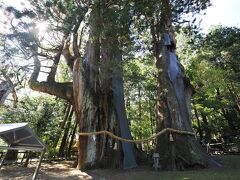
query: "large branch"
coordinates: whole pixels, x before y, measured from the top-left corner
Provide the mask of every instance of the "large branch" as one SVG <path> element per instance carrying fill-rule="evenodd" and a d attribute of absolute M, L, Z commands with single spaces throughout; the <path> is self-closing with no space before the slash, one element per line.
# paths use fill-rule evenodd
<path fill-rule="evenodd" d="M 48 82 L 39 82 L 37 79 L 40 71 L 41 65 L 39 58 L 38 60 L 37 52 L 34 56 L 34 69 L 29 81 L 29 87 L 34 90 L 37 91 L 47 93 L 67 100 L 70 102 L 72 102 L 72 82 L 68 82 L 60 83 L 54 81 Z M 36 50 L 35 50 L 36 52 L 38 51 Z"/>
<path fill-rule="evenodd" d="M 50 71 L 48 76 L 47 79 L 48 82 L 55 82 L 55 77 L 57 69 L 61 56 L 63 48 L 63 45 L 62 45 L 57 53 L 54 58 L 53 64 Z"/>
<path fill-rule="evenodd" d="M 72 82 L 59 83 L 57 82 L 45 82 L 47 81 L 42 82 L 36 81 L 31 81 L 30 79 L 29 83 L 29 87 L 33 90 L 45 93 L 59 97 L 63 99 L 65 99 L 70 102 L 72 102 Z"/>

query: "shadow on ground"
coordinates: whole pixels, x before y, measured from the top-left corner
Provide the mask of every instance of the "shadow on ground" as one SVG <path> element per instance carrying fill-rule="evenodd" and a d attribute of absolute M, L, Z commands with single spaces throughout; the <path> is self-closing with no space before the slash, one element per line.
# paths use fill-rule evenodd
<path fill-rule="evenodd" d="M 111 169 L 100 169 L 88 170 L 84 172 L 79 171 L 73 168 L 72 167 L 73 162 L 69 161 L 56 161 L 49 163 L 44 162 L 41 167 L 39 175 L 37 179 L 46 180 L 57 180 L 61 179 L 70 180 L 87 180 L 91 179 L 98 180 L 159 180 L 159 179 L 163 180 L 167 179 L 176 180 L 213 180 L 226 180 L 224 179 L 232 180 L 236 180 L 240 179 L 240 155 L 224 155 L 216 157 L 223 163 L 224 167 L 220 169 L 207 169 L 191 170 L 170 172 L 166 171 L 156 171 L 151 167 L 143 167 L 143 166 L 133 169 L 129 170 Z M 30 167 L 26 168 L 17 166 L 5 166 L 1 169 L 0 174 L 0 180 L 31 180 L 33 174 L 35 169 L 35 164 L 31 164 Z"/>

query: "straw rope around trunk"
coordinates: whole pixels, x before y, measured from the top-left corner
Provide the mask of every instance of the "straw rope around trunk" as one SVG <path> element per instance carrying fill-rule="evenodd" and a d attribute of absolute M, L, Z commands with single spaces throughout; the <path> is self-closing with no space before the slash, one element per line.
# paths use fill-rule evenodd
<path fill-rule="evenodd" d="M 82 132 L 78 133 L 78 135 L 83 136 L 99 135 L 102 134 L 108 135 L 113 138 L 124 142 L 139 144 L 140 143 L 147 142 L 151 141 L 155 139 L 159 136 L 166 132 L 175 133 L 185 135 L 190 135 L 195 136 L 195 133 L 188 131 L 179 130 L 171 128 L 166 128 L 162 130 L 156 134 L 153 135 L 147 138 L 136 140 L 127 139 L 117 136 L 110 132 L 105 130 L 94 132 Z"/>

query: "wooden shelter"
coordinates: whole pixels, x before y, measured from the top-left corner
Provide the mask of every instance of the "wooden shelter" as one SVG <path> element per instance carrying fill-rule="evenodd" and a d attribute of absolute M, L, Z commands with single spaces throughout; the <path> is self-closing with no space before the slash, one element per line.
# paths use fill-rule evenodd
<path fill-rule="evenodd" d="M 8 150 L 17 150 L 15 151 L 21 150 L 37 152 L 41 152 L 41 154 L 39 158 L 39 161 L 33 176 L 31 180 L 35 180 L 37 176 L 46 147 L 45 146 L 38 137 L 34 134 L 32 130 L 28 125 L 27 123 L 13 123 L 11 124 L 0 124 L 0 138 L 4 140 L 8 145 L 9 146 L 0 146 L 0 150 L 6 150 L 5 154 L 6 155 Z M 0 170 L 3 165 L 5 159 L 5 155 L 1 161 L 0 164 Z"/>

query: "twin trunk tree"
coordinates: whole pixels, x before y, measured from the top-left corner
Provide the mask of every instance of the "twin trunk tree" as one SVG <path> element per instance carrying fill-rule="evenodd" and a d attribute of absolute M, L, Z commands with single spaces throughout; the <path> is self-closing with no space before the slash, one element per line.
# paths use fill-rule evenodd
<path fill-rule="evenodd" d="M 69 31 L 65 31 L 62 40 L 62 44 L 57 48 L 58 50 L 52 62 L 54 62 L 46 82 L 40 82 L 37 80 L 41 65 L 38 56 L 38 47 L 32 46 L 35 67 L 29 83 L 30 87 L 35 90 L 51 94 L 66 99 L 73 105 L 80 132 L 88 132 L 102 130 L 107 130 L 128 139 L 131 139 L 131 135 L 126 117 L 124 98 L 123 80 L 123 76 L 121 68 L 122 56 L 122 36 L 121 31 L 125 28 L 120 19 L 120 6 L 102 1 L 96 1 L 91 7 L 89 22 L 89 37 L 85 47 L 86 53 L 81 56 L 81 40 L 79 40 L 79 33 L 80 25 L 85 15 L 84 13 L 77 14 L 71 17 L 76 18 Z M 184 73 L 183 67 L 179 63 L 175 53 L 175 43 L 171 34 L 172 25 L 171 22 L 171 8 L 169 0 L 162 0 L 160 8 L 155 14 L 161 13 L 161 17 L 155 19 L 151 17 L 151 31 L 153 46 L 153 51 L 159 71 L 159 99 L 157 107 L 157 131 L 168 127 L 181 130 L 192 131 L 190 108 L 190 98 L 193 92 L 193 88 Z M 82 168 L 87 164 L 101 164 L 111 166 L 121 166 L 123 156 L 123 168 L 130 168 L 135 167 L 136 163 L 133 145 L 128 143 L 119 143 L 109 137 L 103 136 L 78 136 L 78 169 Z M 194 136 L 173 134 L 174 141 L 169 141 L 169 134 L 165 134 L 157 139 L 157 144 L 156 151 L 160 153 L 162 168 L 172 170 L 186 168 L 184 167 L 198 165 L 204 166 L 211 165 L 216 166 L 220 165 L 206 155 L 201 149 Z M 59 62 L 63 56 L 71 70 L 73 82 L 65 83 L 60 83 L 55 81 L 55 76 Z"/>
<path fill-rule="evenodd" d="M 86 60 L 82 61 L 79 59 L 74 63 L 73 70 L 73 90 L 74 104 L 79 125 L 80 132 L 89 132 L 105 130 L 119 134 L 125 138 L 131 139 L 131 135 L 126 117 L 124 98 L 123 77 L 121 69 L 122 55 L 119 46 L 118 37 L 112 34 L 107 34 L 110 36 L 99 36 L 99 18 L 93 13 L 91 28 L 87 48 Z M 93 163 L 98 162 L 110 165 L 110 162 L 116 163 L 119 167 L 119 160 L 121 151 L 123 151 L 123 168 L 131 168 L 136 166 L 136 162 L 134 153 L 133 144 L 125 143 L 120 144 L 113 139 L 105 136 L 88 136 L 90 137 L 83 136 L 79 136 L 79 157 L 78 166 L 79 168 L 83 167 L 84 163 Z M 114 151 L 115 146 L 117 146 L 117 150 Z"/>

